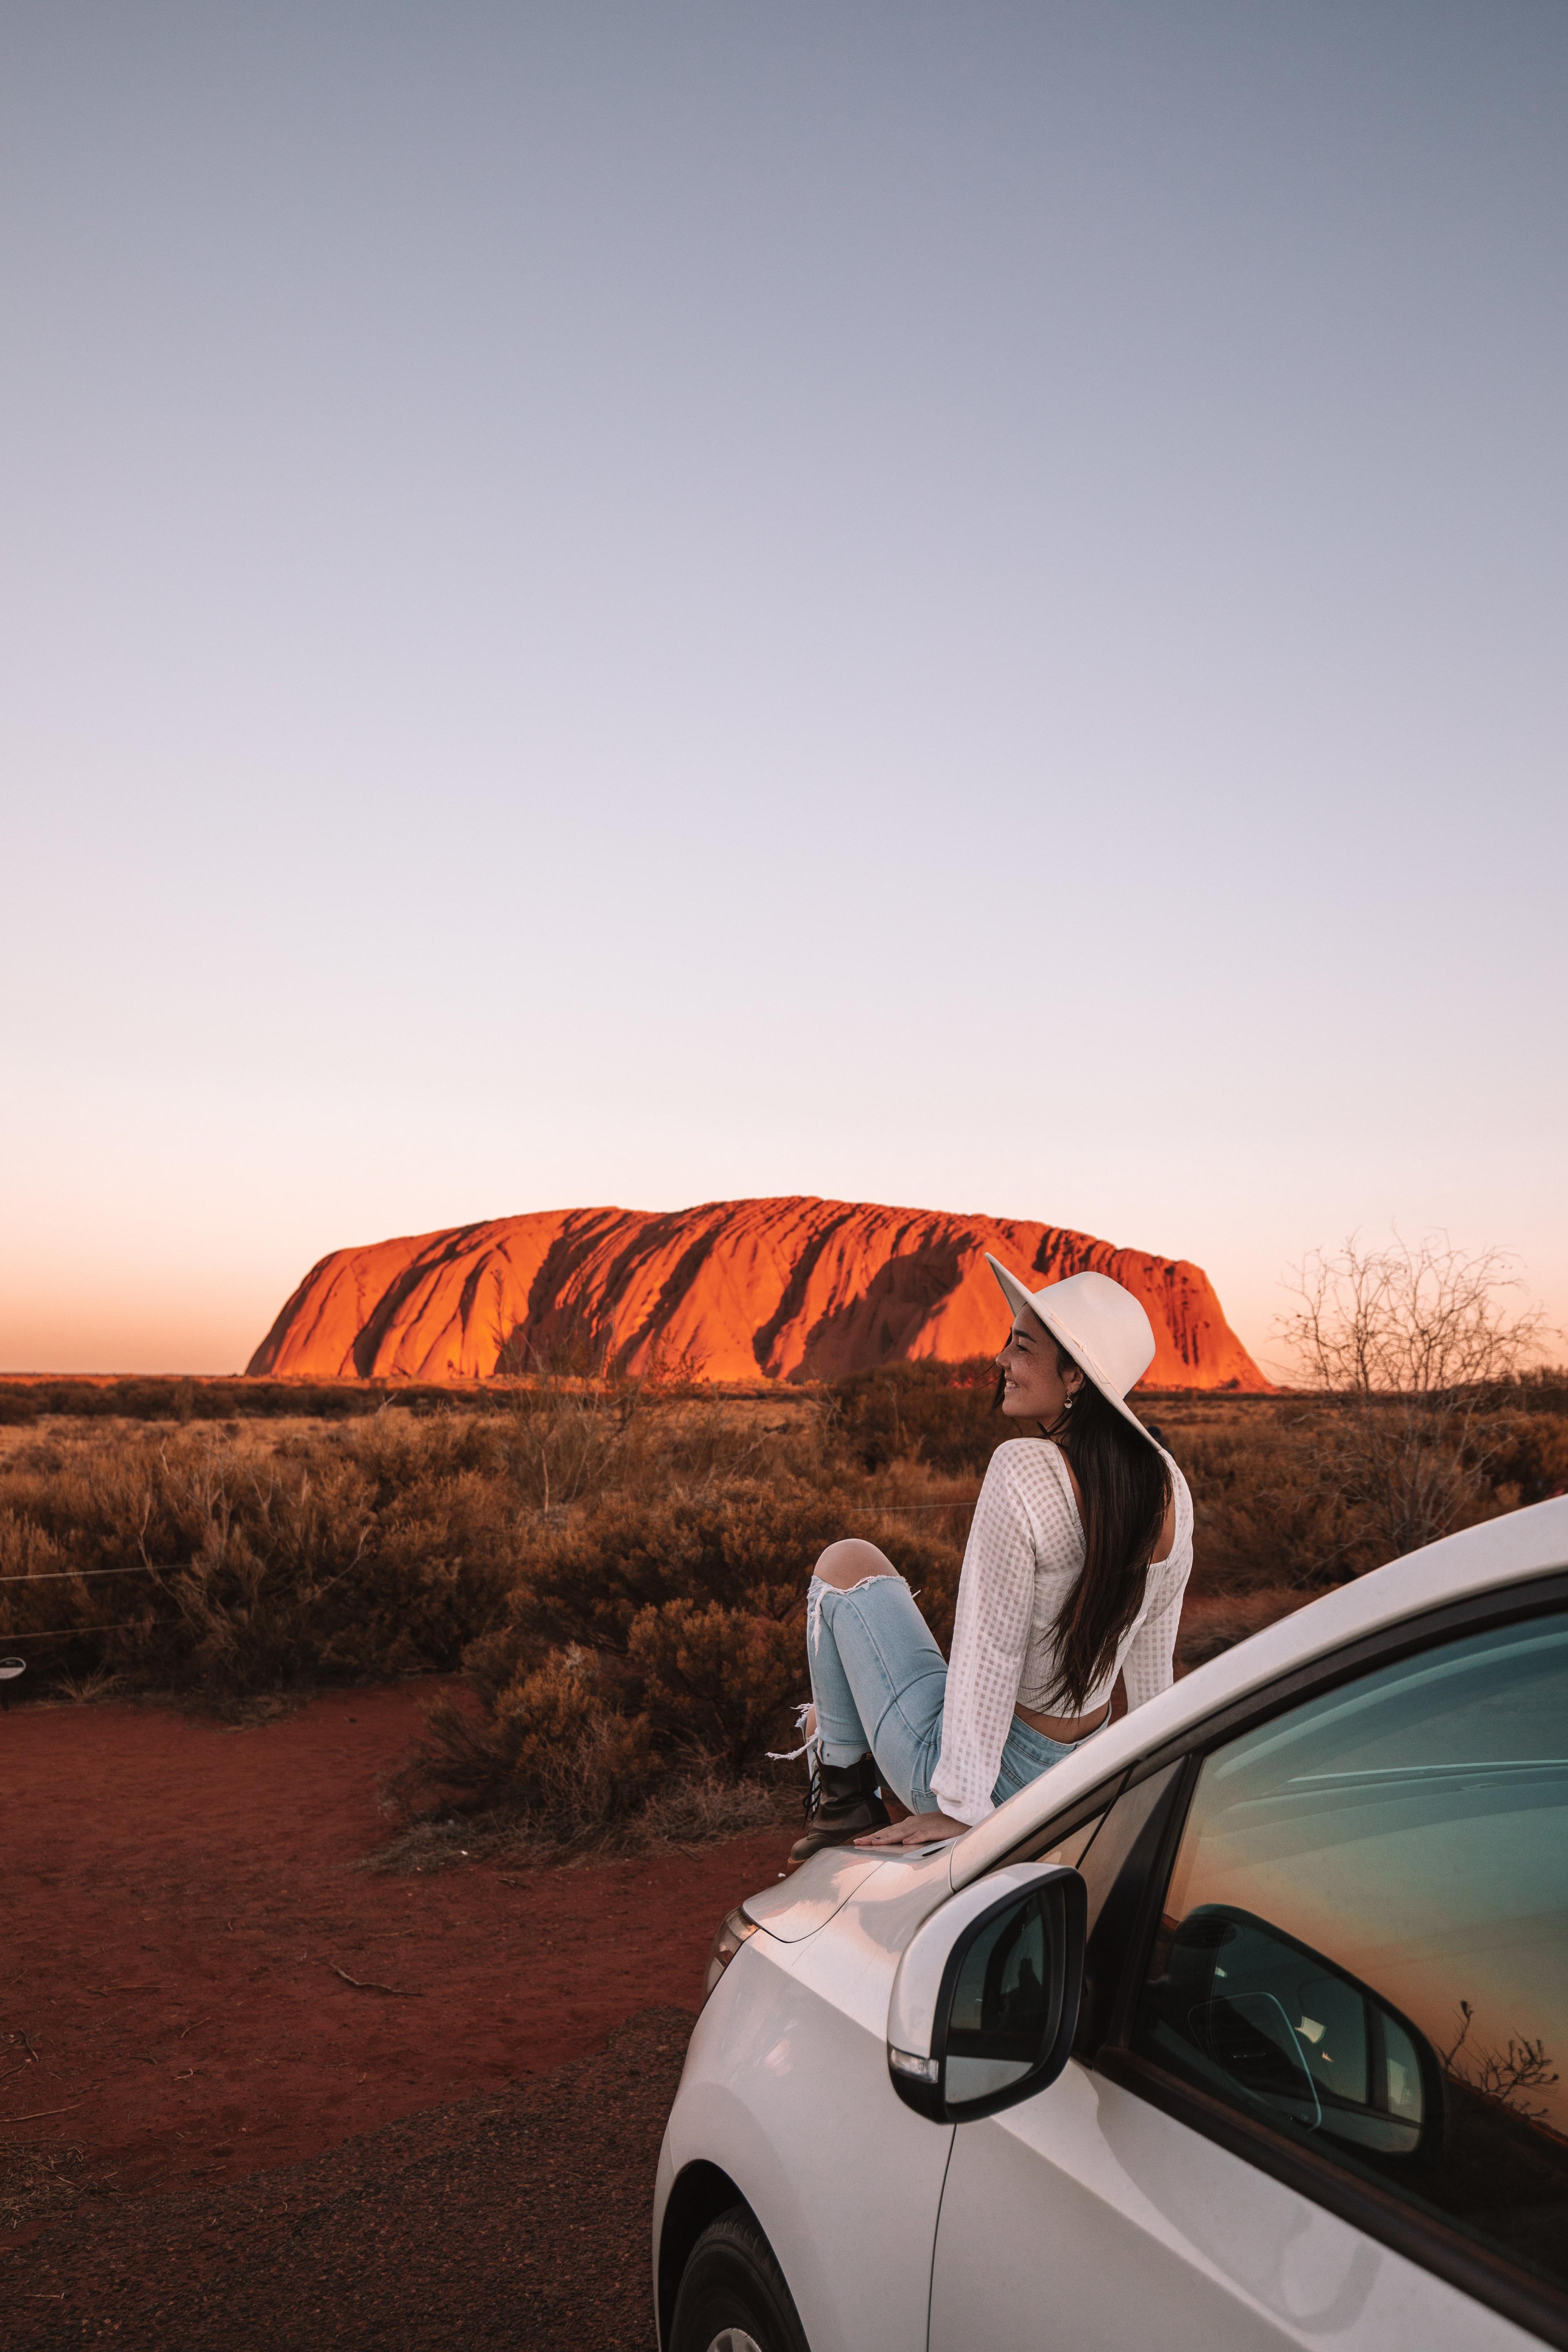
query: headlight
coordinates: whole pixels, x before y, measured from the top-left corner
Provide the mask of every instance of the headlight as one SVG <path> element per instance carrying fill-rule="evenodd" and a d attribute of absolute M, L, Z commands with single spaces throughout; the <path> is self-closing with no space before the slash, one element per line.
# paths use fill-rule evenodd
<path fill-rule="evenodd" d="M 729 1914 L 717 1931 L 713 1940 L 704 1984 L 703 2001 L 711 1994 L 725 1969 L 745 1941 L 757 1932 L 756 1925 L 745 1916 L 742 1910 L 737 1908 Z"/>

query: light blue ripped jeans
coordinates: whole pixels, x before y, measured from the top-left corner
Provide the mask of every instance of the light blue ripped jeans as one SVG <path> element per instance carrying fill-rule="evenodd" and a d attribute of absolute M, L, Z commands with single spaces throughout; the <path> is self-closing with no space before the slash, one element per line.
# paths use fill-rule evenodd
<path fill-rule="evenodd" d="M 902 1577 L 882 1573 L 844 1591 L 813 1576 L 807 1596 L 808 1664 L 823 1761 L 847 1767 L 870 1751 L 887 1787 L 915 1814 L 942 1811 L 930 1785 L 941 1751 L 947 1665 Z M 1042 1736 L 1015 1716 L 1002 1754 L 992 1801 L 1000 1804 L 1076 1749 Z"/>

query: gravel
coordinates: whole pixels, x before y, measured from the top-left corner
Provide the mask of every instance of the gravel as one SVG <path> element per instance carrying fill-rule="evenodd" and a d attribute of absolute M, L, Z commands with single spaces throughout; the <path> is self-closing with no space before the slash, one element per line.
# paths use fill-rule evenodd
<path fill-rule="evenodd" d="M 69 2211 L 45 2215 L 0 2239 L 0 2336 L 16 2352 L 108 2341 L 164 2352 L 289 2352 L 339 2346 L 363 2352 L 472 2352 L 473 2347 L 527 2347 L 527 2352 L 606 2346 L 639 2352 L 653 2346 L 648 2242 L 655 2161 L 693 2021 L 689 2010 L 646 2009 L 600 2051 L 542 2078 L 402 2119 L 307 2160 L 224 2184 L 119 2196 L 89 2190 Z"/>

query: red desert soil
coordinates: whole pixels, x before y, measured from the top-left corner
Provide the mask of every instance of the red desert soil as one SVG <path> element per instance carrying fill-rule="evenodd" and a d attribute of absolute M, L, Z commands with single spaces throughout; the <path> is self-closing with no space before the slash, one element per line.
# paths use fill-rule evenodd
<path fill-rule="evenodd" d="M 779 1870 L 777 1832 L 703 1850 L 572 1870 L 478 1865 L 416 1878 L 375 1877 L 353 1866 L 385 1835 L 374 1788 L 417 1730 L 419 1693 L 406 1688 L 330 1695 L 283 1718 L 239 1730 L 150 1707 L 15 1708 L 0 1721 L 5 1903 L 0 1991 L 0 2150 L 80 2148 L 85 2191 L 74 2205 L 0 2231 L 0 2304 L 9 2341 L 54 2342 L 110 2331 L 124 2341 L 226 2345 L 243 2263 L 245 2320 L 234 2342 L 291 2344 L 298 2326 L 315 2342 L 422 2344 L 410 2294 L 438 2340 L 455 2321 L 427 2265 L 447 2263 L 470 2340 L 543 2344 L 590 2318 L 616 2342 L 647 2337 L 646 2212 L 652 2165 L 714 1926 L 729 1906 Z M 446 2217 L 437 2261 L 429 2211 L 445 2198 L 482 2221 L 483 2258 L 461 2262 L 462 2218 Z M 279 2230 L 303 2267 L 289 2291 Z M 309 2262 L 296 2242 L 304 2214 L 317 2236 Z M 518 2334 L 520 2285 L 535 2317 Z M 480 2325 L 487 2292 L 500 2315 Z"/>

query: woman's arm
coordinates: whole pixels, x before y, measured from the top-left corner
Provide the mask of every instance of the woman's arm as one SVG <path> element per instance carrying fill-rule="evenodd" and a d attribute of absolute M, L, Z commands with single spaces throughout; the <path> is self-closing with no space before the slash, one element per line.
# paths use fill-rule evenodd
<path fill-rule="evenodd" d="M 1036 1566 L 1034 1530 L 1016 1481 L 1013 1444 L 994 1454 L 975 1507 L 961 1579 L 943 1712 L 941 1757 L 931 1784 L 945 1818 L 970 1827 L 994 1811 L 992 1796 L 1016 1705 L 1032 1615 Z"/>
<path fill-rule="evenodd" d="M 1184 1591 L 1192 1569 L 1193 1509 L 1190 1492 L 1179 1468 L 1166 1453 L 1172 1485 L 1170 1506 L 1149 1576 L 1155 1588 L 1149 1612 L 1138 1629 L 1123 1660 L 1122 1675 L 1130 1711 L 1170 1687 L 1173 1679 L 1173 1655 Z"/>
<path fill-rule="evenodd" d="M 1151 1570 L 1151 1576 L 1163 1577 L 1165 1582 L 1140 1627 L 1124 1658 L 1122 1669 L 1130 1711 L 1170 1687 L 1173 1679 L 1173 1652 L 1190 1564 L 1174 1574 L 1163 1563 Z"/>

